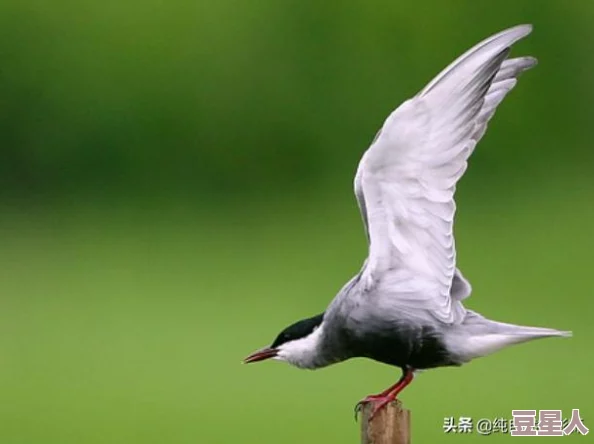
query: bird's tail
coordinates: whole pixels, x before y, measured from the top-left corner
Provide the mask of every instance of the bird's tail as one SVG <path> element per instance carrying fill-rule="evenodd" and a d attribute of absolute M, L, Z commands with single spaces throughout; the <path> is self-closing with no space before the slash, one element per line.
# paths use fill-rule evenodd
<path fill-rule="evenodd" d="M 469 316 L 462 325 L 465 331 L 463 340 L 459 342 L 461 355 L 467 359 L 473 359 L 481 356 L 485 356 L 509 346 L 522 343 L 541 338 L 554 337 L 572 337 L 572 331 L 564 331 L 548 328 L 524 326 L 506 323 L 489 320 L 475 313 L 471 312 Z"/>
<path fill-rule="evenodd" d="M 523 326 L 516 325 L 510 324 L 504 324 L 510 327 L 510 334 L 511 334 L 520 338 L 529 338 L 526 340 L 534 339 L 550 337 L 571 337 L 573 332 L 569 331 L 564 331 L 555 329 L 539 327 Z"/>

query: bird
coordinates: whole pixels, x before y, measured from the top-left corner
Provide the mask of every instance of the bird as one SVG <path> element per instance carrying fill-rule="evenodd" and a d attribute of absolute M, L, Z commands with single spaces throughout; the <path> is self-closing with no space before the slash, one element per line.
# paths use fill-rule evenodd
<path fill-rule="evenodd" d="M 323 313 L 297 322 L 282 330 L 270 345 L 251 354 L 243 360 L 246 364 L 270 359 L 283 361 L 302 369 L 317 369 L 354 358 L 366 358 L 402 369 L 400 379 L 381 393 L 367 396 L 356 404 L 356 413 L 364 404 L 372 403 L 371 419 L 402 392 L 420 371 L 447 366 L 459 366 L 513 345 L 541 338 L 572 336 L 571 332 L 547 328 L 518 325 L 492 320 L 464 306 L 465 301 L 471 294 L 473 288 L 457 266 L 453 227 L 456 208 L 454 197 L 457 184 L 466 170 L 468 160 L 485 131 L 499 104 L 515 86 L 520 75 L 537 64 L 537 60 L 529 56 L 509 58 L 512 45 L 532 32 L 532 25 L 526 24 L 512 27 L 486 38 L 456 59 L 427 84 L 419 93 L 404 102 L 389 115 L 360 160 L 354 181 L 354 189 L 368 242 L 368 254 L 359 272 L 342 287 Z"/>

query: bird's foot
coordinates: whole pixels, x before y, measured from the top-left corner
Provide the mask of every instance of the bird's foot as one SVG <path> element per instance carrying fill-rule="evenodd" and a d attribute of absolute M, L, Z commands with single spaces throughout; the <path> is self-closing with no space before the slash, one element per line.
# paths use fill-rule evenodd
<path fill-rule="evenodd" d="M 371 403 L 373 404 L 373 408 L 369 416 L 369 420 L 373 419 L 379 411 L 392 402 L 396 400 L 396 396 L 392 394 L 385 395 L 381 394 L 379 395 L 370 395 L 366 397 L 357 403 L 354 410 L 355 412 L 355 420 L 357 420 L 359 414 L 362 410 L 365 405 Z"/>
<path fill-rule="evenodd" d="M 403 368 L 403 375 L 398 382 L 379 394 L 375 395 L 370 395 L 357 403 L 355 407 L 355 420 L 357 420 L 358 415 L 366 404 L 373 403 L 374 406 L 369 416 L 368 420 L 372 420 L 380 410 L 392 402 L 397 400 L 396 398 L 401 391 L 412 381 L 414 374 L 411 369 L 407 368 L 405 371 Z"/>

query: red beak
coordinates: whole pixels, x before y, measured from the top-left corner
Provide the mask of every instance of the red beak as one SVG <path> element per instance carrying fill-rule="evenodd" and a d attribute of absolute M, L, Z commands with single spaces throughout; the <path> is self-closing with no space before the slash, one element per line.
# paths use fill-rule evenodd
<path fill-rule="evenodd" d="M 275 357 L 278 353 L 278 349 L 266 347 L 251 354 L 242 361 L 247 364 L 248 363 L 256 362 L 268 359 Z"/>

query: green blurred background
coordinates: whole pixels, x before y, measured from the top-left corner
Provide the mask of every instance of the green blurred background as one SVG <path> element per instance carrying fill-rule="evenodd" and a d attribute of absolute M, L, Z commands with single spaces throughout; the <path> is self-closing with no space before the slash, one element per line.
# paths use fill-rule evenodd
<path fill-rule="evenodd" d="M 3 0 L 0 4 L 0 298 L 0 444 L 139 443 L 358 443 L 358 428 L 351 415 L 354 402 L 393 383 L 400 371 L 370 361 L 356 360 L 316 372 L 300 371 L 275 362 L 244 367 L 240 362 L 247 353 L 270 342 L 281 328 L 296 320 L 322 311 L 343 283 L 357 271 L 367 252 L 351 182 L 359 159 L 390 110 L 417 91 L 461 52 L 496 31 L 524 22 L 535 24 L 534 33 L 513 52 L 537 56 L 541 64 L 526 75 L 500 108 L 459 187 L 457 226 L 459 265 L 474 286 L 471 308 L 500 320 L 574 330 L 574 338 L 527 343 L 459 368 L 423 372 L 401 398 L 413 412 L 413 442 L 504 442 L 509 436 L 445 435 L 441 427 L 446 416 L 511 417 L 511 409 L 580 409 L 586 425 L 594 427 L 592 297 L 594 117 L 594 3 L 585 1 L 349 1 L 343 2 L 250 0 L 41 1 Z M 566 437 L 588 443 L 589 437 Z"/>

